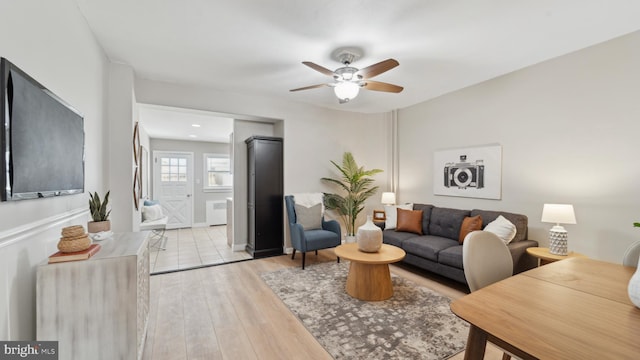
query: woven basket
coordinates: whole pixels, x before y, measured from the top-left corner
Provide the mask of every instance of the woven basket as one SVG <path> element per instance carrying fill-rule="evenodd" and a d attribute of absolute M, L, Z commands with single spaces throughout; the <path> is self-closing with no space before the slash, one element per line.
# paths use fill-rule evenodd
<path fill-rule="evenodd" d="M 80 238 L 69 240 L 62 238 L 59 242 L 57 246 L 60 251 L 65 253 L 72 252 L 76 252 L 85 250 L 91 246 L 91 240 L 86 236 Z"/>

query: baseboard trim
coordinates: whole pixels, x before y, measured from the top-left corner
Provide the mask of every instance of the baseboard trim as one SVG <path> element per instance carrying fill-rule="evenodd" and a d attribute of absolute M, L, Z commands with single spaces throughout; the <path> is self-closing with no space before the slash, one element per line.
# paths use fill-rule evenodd
<path fill-rule="evenodd" d="M 246 247 L 247 244 L 245 243 L 243 244 L 233 244 L 233 251 L 244 251 Z"/>
<path fill-rule="evenodd" d="M 24 239 L 46 231 L 60 225 L 82 216 L 89 216 L 89 211 L 86 207 L 82 207 L 62 213 L 14 228 L 0 233 L 0 248 L 12 245 Z"/>

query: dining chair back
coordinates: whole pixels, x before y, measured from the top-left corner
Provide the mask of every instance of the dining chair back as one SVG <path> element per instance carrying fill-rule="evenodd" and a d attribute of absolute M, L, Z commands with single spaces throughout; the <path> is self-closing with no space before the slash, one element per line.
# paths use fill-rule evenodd
<path fill-rule="evenodd" d="M 473 231 L 466 236 L 463 243 L 463 266 L 466 279 L 470 289 L 472 292 L 499 281 L 507 278 L 513 275 L 513 261 L 509 250 L 505 243 L 495 234 L 487 231 Z M 511 359 L 511 353 L 504 352 L 501 360 L 507 360 Z"/>
<path fill-rule="evenodd" d="M 483 231 L 473 231 L 466 236 L 463 243 L 463 267 L 466 279 L 470 289 L 472 292 L 498 281 L 505 279 L 513 275 L 513 261 L 509 249 L 499 237 L 491 232 Z"/>

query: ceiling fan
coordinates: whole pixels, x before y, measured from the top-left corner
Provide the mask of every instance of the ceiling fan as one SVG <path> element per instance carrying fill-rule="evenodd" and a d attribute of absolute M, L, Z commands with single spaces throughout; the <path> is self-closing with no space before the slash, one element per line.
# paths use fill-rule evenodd
<path fill-rule="evenodd" d="M 353 49 L 339 49 L 334 52 L 334 58 L 341 62 L 344 66 L 333 71 L 309 61 L 304 61 L 303 64 L 323 74 L 334 77 L 334 82 L 303 87 L 289 90 L 292 92 L 323 87 L 333 87 L 336 96 L 341 104 L 348 102 L 353 99 L 358 95 L 360 88 L 377 91 L 386 92 L 398 93 L 402 91 L 403 87 L 392 84 L 369 80 L 372 78 L 394 68 L 399 65 L 398 61 L 394 59 L 388 59 L 361 69 L 350 66 L 356 59 L 360 57 L 359 53 Z"/>

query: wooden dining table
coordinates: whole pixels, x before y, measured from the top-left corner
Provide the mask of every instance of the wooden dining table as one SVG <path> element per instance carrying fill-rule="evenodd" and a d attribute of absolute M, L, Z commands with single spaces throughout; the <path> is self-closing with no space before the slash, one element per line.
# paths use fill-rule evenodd
<path fill-rule="evenodd" d="M 628 283 L 636 268 L 585 258 L 573 258 L 553 263 L 524 272 L 476 291 L 452 302 L 451 309 L 456 315 L 469 323 L 470 327 L 464 359 L 483 359 L 487 340 L 521 359 L 640 359 L 640 309 L 632 304 L 627 293 Z"/>

